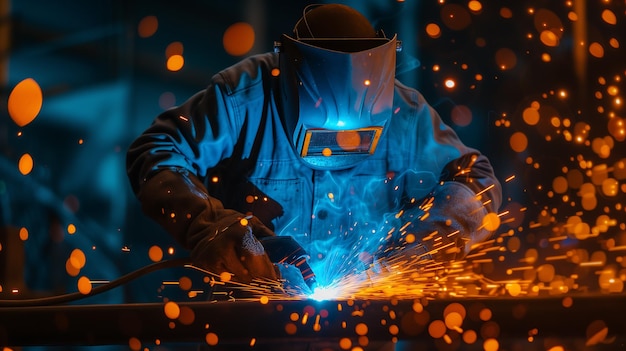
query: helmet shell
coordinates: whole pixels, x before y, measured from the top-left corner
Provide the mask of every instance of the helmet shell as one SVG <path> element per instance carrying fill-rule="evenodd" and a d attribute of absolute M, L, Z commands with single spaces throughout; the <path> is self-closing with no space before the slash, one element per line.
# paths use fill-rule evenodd
<path fill-rule="evenodd" d="M 312 39 L 296 39 L 283 34 L 281 42 L 279 56 L 281 105 L 285 127 L 291 138 L 293 145 L 307 163 L 314 167 L 327 168 L 345 168 L 355 164 L 374 151 L 376 145 L 365 152 L 348 152 L 336 153 L 319 158 L 302 153 L 307 136 L 307 131 L 318 130 L 343 132 L 375 128 L 379 136 L 392 113 L 394 89 L 397 40 L 395 36 L 391 39 L 383 38 L 373 38 L 359 39 L 352 38 Z"/>

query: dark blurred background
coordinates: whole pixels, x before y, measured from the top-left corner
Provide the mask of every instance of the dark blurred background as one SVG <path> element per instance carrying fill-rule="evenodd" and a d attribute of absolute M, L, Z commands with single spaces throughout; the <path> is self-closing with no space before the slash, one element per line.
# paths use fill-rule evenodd
<path fill-rule="evenodd" d="M 150 247 L 159 246 L 165 258 L 187 256 L 164 231 L 143 216 L 126 180 L 124 159 L 126 148 L 162 110 L 177 104 L 204 87 L 212 75 L 246 56 L 273 50 L 273 41 L 291 30 L 307 1 L 283 0 L 178 1 L 104 0 L 84 1 L 0 0 L 0 294 L 34 296 L 76 291 L 79 277 L 107 281 L 151 263 Z M 569 291 L 621 293 L 625 274 L 620 246 L 626 245 L 624 221 L 625 213 L 624 135 L 621 125 L 626 55 L 625 5 L 623 1 L 477 1 L 357 0 L 342 2 L 358 8 L 389 36 L 397 33 L 404 46 L 398 60 L 398 79 L 419 89 L 468 145 L 478 148 L 490 158 L 505 189 L 498 243 L 505 249 L 492 255 L 492 262 L 474 263 L 475 271 L 498 279 L 515 277 L 529 281 L 521 289 L 530 296 L 554 284 Z M 94 300 L 114 302 L 143 302 L 159 300 L 166 292 L 160 282 L 180 278 L 175 270 L 140 279 Z M 19 83 L 31 77 L 41 89 L 43 98 L 40 112 L 32 122 L 20 127 L 8 114 L 9 97 Z M 168 69 L 167 62 L 173 52 L 185 58 L 181 69 Z M 506 270 L 529 263 L 534 266 L 530 275 L 517 276 Z M 33 170 L 24 173 L 19 167 L 25 154 L 32 156 Z M 612 284 L 598 279 L 600 270 L 611 272 Z M 541 268 L 557 272 L 542 277 Z"/>

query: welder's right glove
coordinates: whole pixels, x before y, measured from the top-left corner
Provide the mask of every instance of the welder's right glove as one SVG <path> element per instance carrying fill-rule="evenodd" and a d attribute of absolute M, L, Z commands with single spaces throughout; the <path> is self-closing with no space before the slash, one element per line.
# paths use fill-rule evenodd
<path fill-rule="evenodd" d="M 244 217 L 240 212 L 224 210 L 229 213 L 202 230 L 202 237 L 192 250 L 191 257 L 194 264 L 215 273 L 230 272 L 235 280 L 248 283 L 254 279 L 263 279 L 278 280 L 278 270 L 270 260 L 258 238 L 266 236 L 273 235 L 256 217 Z"/>
<path fill-rule="evenodd" d="M 379 255 L 386 258 L 399 257 L 415 260 L 431 259 L 440 262 L 448 262 L 464 258 L 474 245 L 485 240 L 493 234 L 483 226 L 483 219 L 488 212 L 474 192 L 463 184 L 451 181 L 440 184 L 434 190 L 420 205 L 411 205 L 398 214 L 387 220 L 386 233 L 387 237 L 383 254 Z"/>
<path fill-rule="evenodd" d="M 224 209 L 222 203 L 209 195 L 200 180 L 183 169 L 161 170 L 144 182 L 139 190 L 138 195 L 143 211 L 176 238 L 178 242 L 191 251 L 192 262 L 199 267 L 217 274 L 225 272 L 233 274 L 233 280 L 249 283 L 253 278 L 274 280 L 278 278 L 277 271 L 269 259 L 257 238 L 275 235 L 259 219 L 228 209 Z"/>

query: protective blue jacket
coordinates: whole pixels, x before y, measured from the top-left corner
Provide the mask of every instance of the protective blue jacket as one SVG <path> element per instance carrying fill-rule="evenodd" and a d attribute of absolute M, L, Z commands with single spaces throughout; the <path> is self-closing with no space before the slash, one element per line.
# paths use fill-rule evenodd
<path fill-rule="evenodd" d="M 420 220 L 411 213 L 406 221 L 414 221 L 413 230 L 419 238 L 439 231 L 444 240 L 427 245 L 430 249 L 449 241 L 456 242 L 452 258 L 466 254 L 472 244 L 482 241 L 492 233 L 481 225 L 485 213 L 497 211 L 501 201 L 500 185 L 487 158 L 476 150 L 465 146 L 418 91 L 396 82 L 393 114 L 380 139 L 376 152 L 353 168 L 333 171 L 312 169 L 303 162 L 290 142 L 281 121 L 277 77 L 271 72 L 278 67 L 278 54 L 268 53 L 248 58 L 216 74 L 207 87 L 179 106 L 165 111 L 132 144 L 127 155 L 127 170 L 132 187 L 142 203 L 144 211 L 163 226 L 185 247 L 193 248 L 202 237 L 202 228 L 216 221 L 230 210 L 253 214 L 278 235 L 291 235 L 315 257 L 321 258 L 338 245 L 353 246 L 393 226 L 398 234 L 401 223 L 392 223 L 394 219 L 400 220 L 426 198 L 436 199 L 427 206 L 429 215 Z"/>

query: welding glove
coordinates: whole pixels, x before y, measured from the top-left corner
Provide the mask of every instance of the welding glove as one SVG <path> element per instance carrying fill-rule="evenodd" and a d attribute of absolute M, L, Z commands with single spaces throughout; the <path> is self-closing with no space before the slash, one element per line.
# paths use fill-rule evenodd
<path fill-rule="evenodd" d="M 261 278 L 277 280 L 278 276 L 278 271 L 270 260 L 258 238 L 263 236 L 274 235 L 255 217 L 244 217 L 240 212 L 224 210 L 229 213 L 202 231 L 207 234 L 195 245 L 191 253 L 191 257 L 194 264 L 216 273 L 228 272 L 234 275 L 234 279 L 247 283 L 256 278 Z"/>
<path fill-rule="evenodd" d="M 234 210 L 224 209 L 220 201 L 208 195 L 206 189 L 200 180 L 183 169 L 161 170 L 144 183 L 137 194 L 144 212 L 156 221 L 172 235 L 186 248 L 191 250 L 191 258 L 194 265 L 217 274 L 228 272 L 233 274 L 233 280 L 247 283 L 256 278 L 276 280 L 278 277 L 276 268 L 269 259 L 257 238 L 276 235 L 254 216 L 247 216 Z"/>
<path fill-rule="evenodd" d="M 416 205 L 407 206 L 400 214 L 387 221 L 387 242 L 382 257 L 396 259 L 401 258 L 414 261 L 429 259 L 440 262 L 448 262 L 464 258 L 474 245 L 486 239 L 493 234 L 483 226 L 483 219 L 488 212 L 478 197 L 470 188 L 459 182 L 450 181 L 439 184 L 424 201 Z"/>

